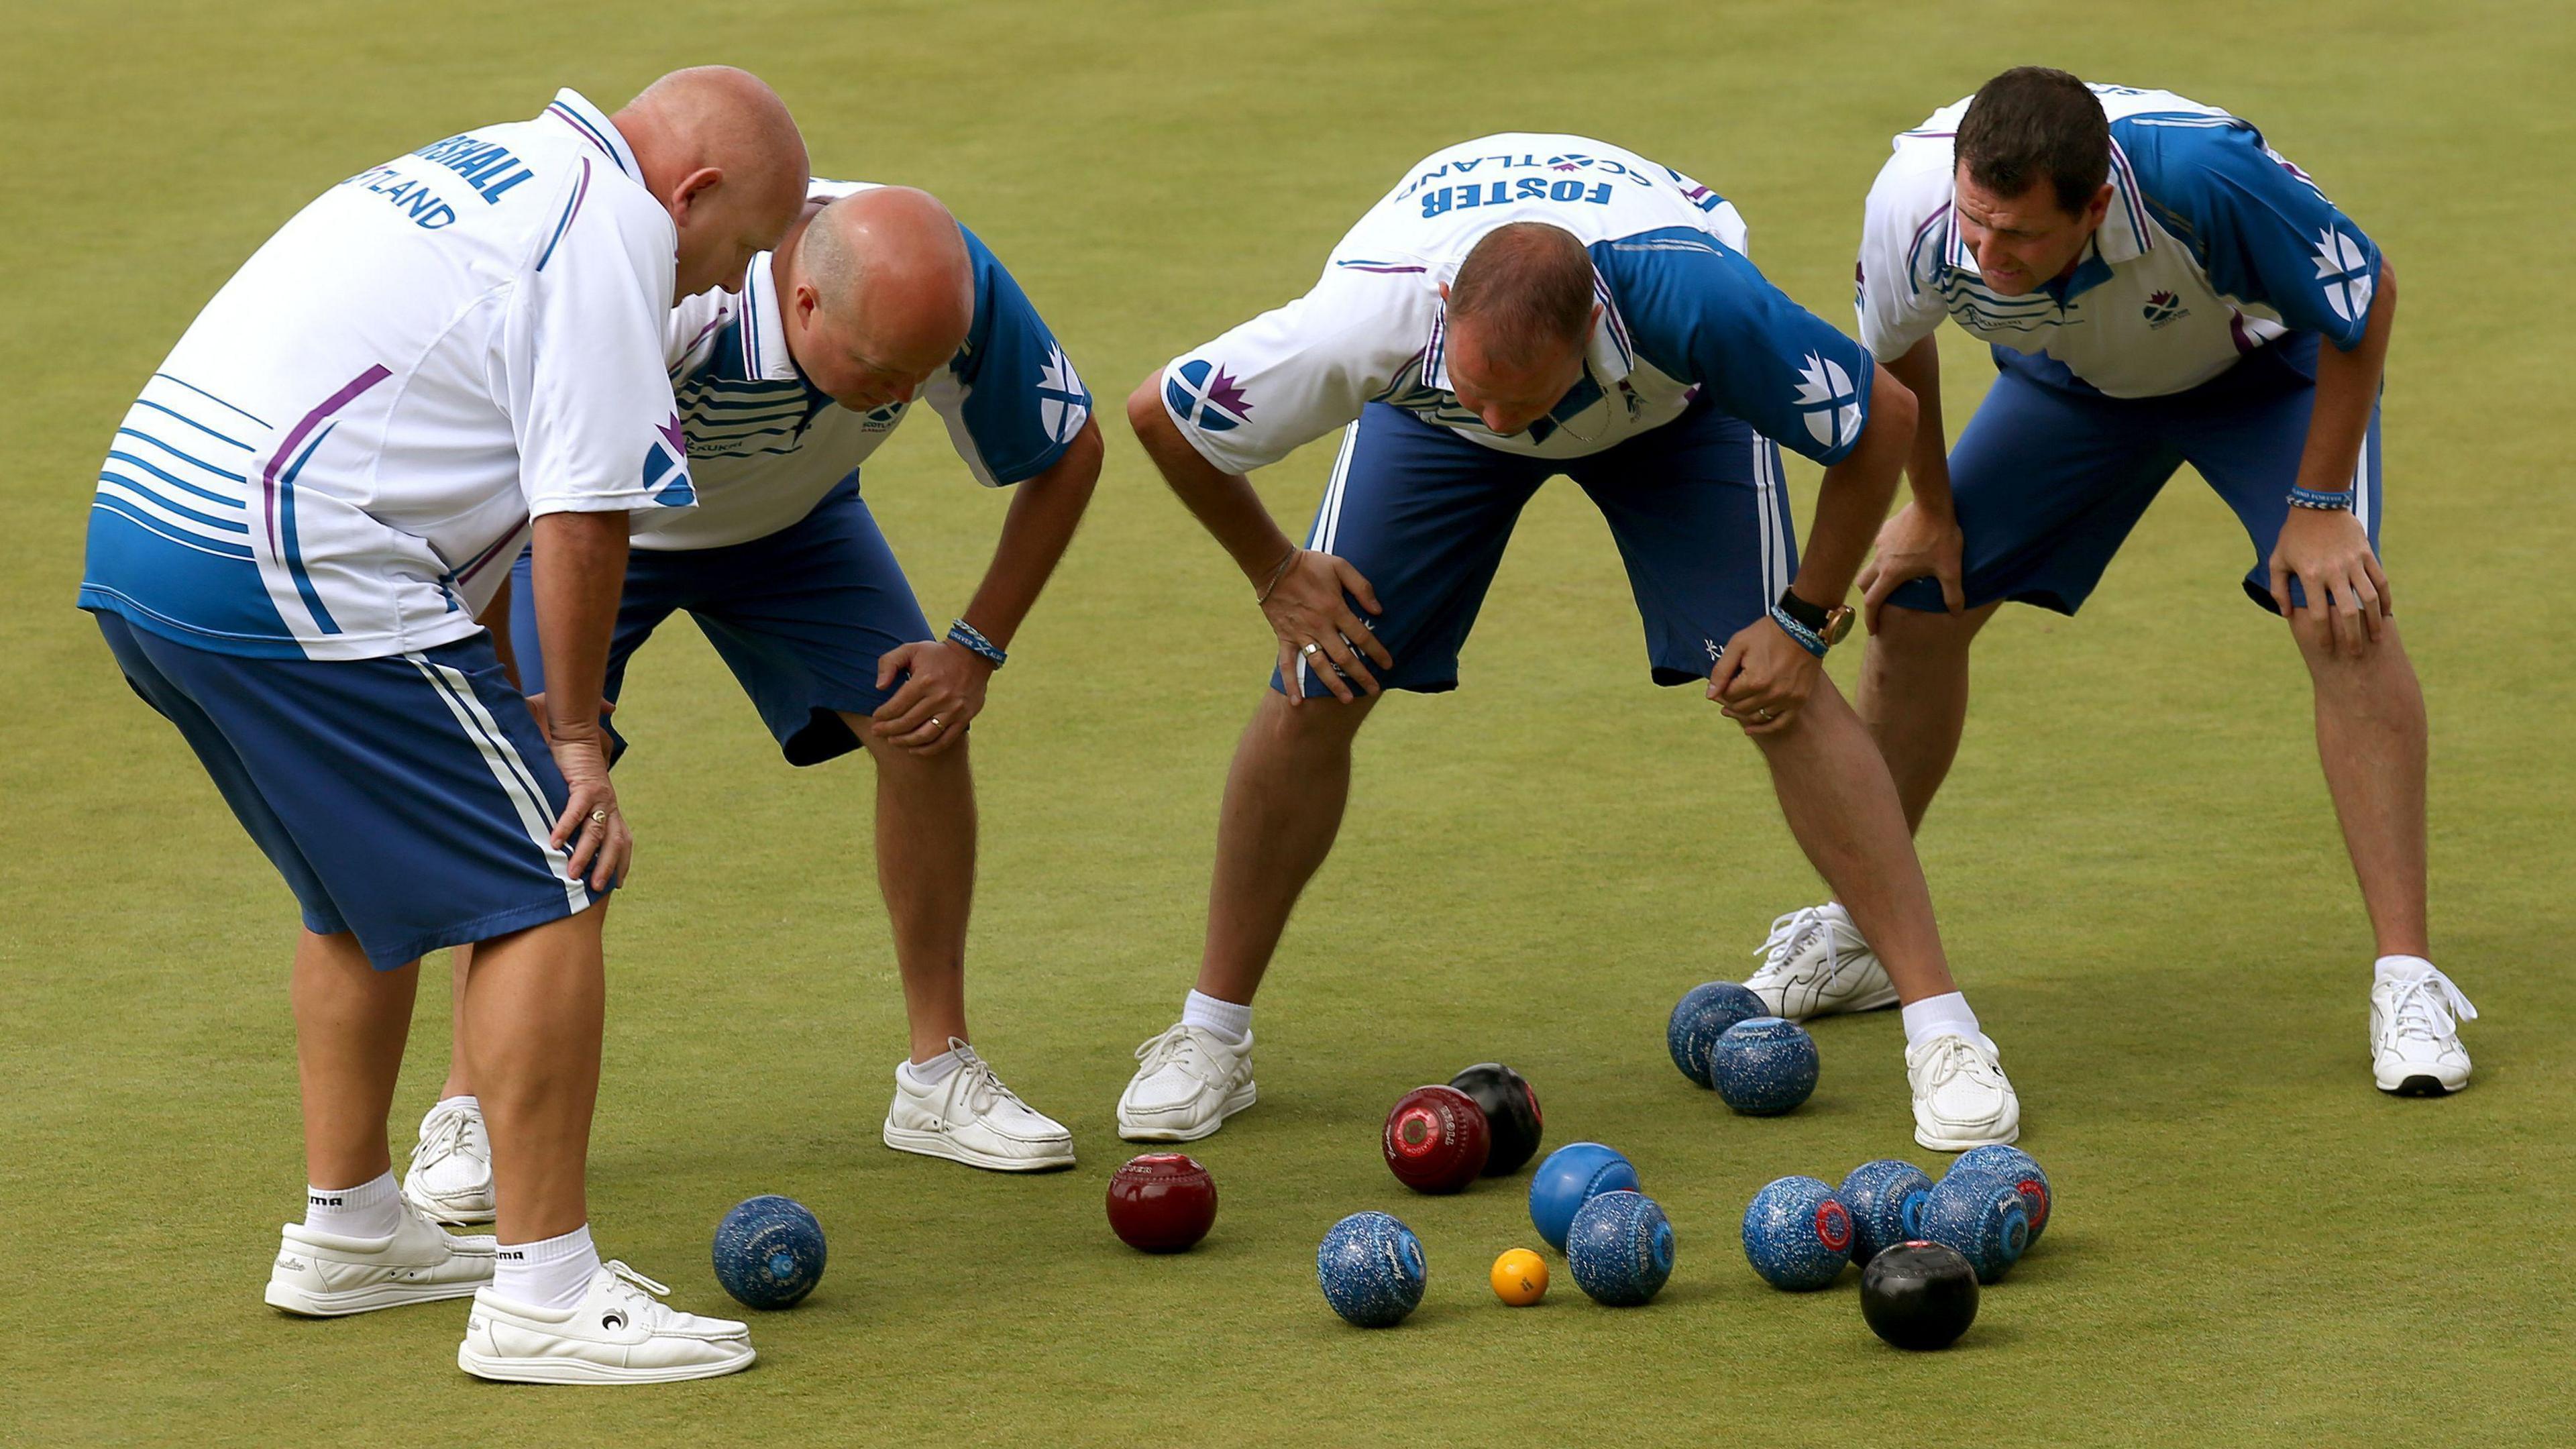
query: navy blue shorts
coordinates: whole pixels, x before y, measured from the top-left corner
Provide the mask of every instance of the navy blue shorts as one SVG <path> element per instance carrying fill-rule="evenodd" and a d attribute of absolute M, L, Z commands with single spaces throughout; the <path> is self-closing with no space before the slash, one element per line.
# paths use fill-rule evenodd
<path fill-rule="evenodd" d="M 397 969 L 439 948 L 482 941 L 579 913 L 601 896 L 569 872 L 567 854 L 548 843 L 568 790 L 524 703 L 511 686 L 487 635 L 404 655 L 353 661 L 253 658 L 200 649 L 130 625 L 124 617 L 100 611 L 95 617 L 133 691 L 180 729 L 236 815 L 296 894 L 306 927 L 322 935 L 351 931 L 377 970 Z"/>
<path fill-rule="evenodd" d="M 2313 399 L 2313 333 L 2264 349 L 2198 389 L 2163 397 L 2118 400 L 2056 380 L 2048 363 L 1999 352 L 2000 375 L 1951 451 L 1949 469 L 1964 540 L 1964 588 L 1970 608 L 2001 600 L 2021 601 L 2070 615 L 2080 608 L 2150 503 L 2182 464 L 2190 463 L 2238 516 L 2252 547 L 2252 565 L 2241 580 L 2247 596 L 2272 611 L 2268 566 L 2306 444 Z M 2379 414 L 2375 407 L 2356 479 L 2356 511 L 2376 551 L 2380 536 L 2382 451 Z M 1930 613 L 1945 609 L 1936 579 L 1912 579 L 1889 596 L 1893 604 Z M 2304 591 L 2292 580 L 2293 604 L 2304 607 Z"/>
<path fill-rule="evenodd" d="M 812 765 L 862 747 L 840 714 L 872 715 L 894 692 L 875 685 L 879 660 L 888 649 L 932 638 L 928 623 L 888 544 L 862 501 L 855 472 L 832 489 L 803 520 L 778 532 L 737 545 L 680 551 L 632 551 L 606 674 L 605 698 L 616 701 L 631 656 L 673 612 L 686 610 L 740 682 L 791 765 Z M 514 566 L 511 625 L 522 685 L 531 695 L 544 689 L 526 553 Z"/>
<path fill-rule="evenodd" d="M 1572 478 L 1601 510 L 1623 558 L 1643 624 L 1652 678 L 1665 686 L 1705 679 L 1731 635 L 1766 614 L 1795 572 L 1795 540 L 1776 446 L 1731 415 L 1704 406 L 1609 451 L 1569 461 L 1536 458 L 1489 449 L 1390 405 L 1372 403 L 1348 429 L 1306 546 L 1346 559 L 1370 582 L 1385 612 L 1373 617 L 1353 605 L 1392 654 L 1392 668 L 1372 671 L 1386 688 L 1435 693 L 1457 687 L 1459 657 L 1521 510 L 1544 482 L 1560 473 Z M 1299 661 L 1297 674 L 1308 697 L 1332 692 Z"/>

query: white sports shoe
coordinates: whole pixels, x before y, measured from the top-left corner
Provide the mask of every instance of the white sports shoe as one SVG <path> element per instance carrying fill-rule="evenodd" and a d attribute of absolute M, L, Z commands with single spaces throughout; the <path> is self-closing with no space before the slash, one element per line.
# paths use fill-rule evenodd
<path fill-rule="evenodd" d="M 2376 982 L 2371 995 L 2370 1033 L 2374 1074 L 2379 1090 L 2401 1096 L 2441 1096 L 2465 1087 L 2472 1065 L 2457 1035 L 2458 1020 L 2478 1018 L 2478 1011 L 2445 975 L 2430 967 L 2414 976 Z"/>
<path fill-rule="evenodd" d="M 1778 917 L 1759 953 L 1763 963 L 1744 984 L 1761 997 L 1775 1015 L 1794 1021 L 1832 1014 L 1875 1010 L 1896 1004 L 1898 996 L 1883 967 L 1839 903 L 1829 902 Z"/>
<path fill-rule="evenodd" d="M 746 1369 L 756 1357 L 744 1322 L 682 1314 L 658 1301 L 669 1289 L 615 1260 L 596 1270 L 580 1303 L 569 1309 L 546 1309 L 502 1299 L 488 1286 L 475 1294 L 464 1340 L 458 1350 L 458 1367 L 479 1378 L 512 1382 L 564 1384 L 659 1383 L 718 1376 Z"/>
<path fill-rule="evenodd" d="M 1073 1166 L 1076 1159 L 1070 1132 L 1060 1124 L 1030 1108 L 999 1080 L 990 1066 L 964 1042 L 952 1037 L 948 1043 L 959 1064 L 938 1083 L 918 1088 L 900 1068 L 895 1074 L 895 1093 L 882 1131 L 888 1147 L 998 1171 L 1031 1171 Z"/>
<path fill-rule="evenodd" d="M 492 1280 L 496 1242 L 492 1236 L 450 1236 L 418 1209 L 403 1203 L 401 1222 L 392 1234 L 379 1238 L 352 1238 L 321 1232 L 296 1224 L 284 1225 L 282 1243 L 263 1297 L 269 1305 L 299 1316 L 328 1317 L 469 1296 Z"/>
<path fill-rule="evenodd" d="M 460 1099 L 436 1102 L 422 1120 L 402 1184 L 402 1198 L 437 1223 L 452 1225 L 491 1222 L 495 1205 L 489 1137 L 478 1108 Z"/>
<path fill-rule="evenodd" d="M 1215 1133 L 1228 1117 L 1255 1104 L 1257 1097 L 1250 1056 L 1253 1040 L 1248 1032 L 1241 1044 L 1230 1044 L 1206 1029 L 1182 1023 L 1139 1045 L 1134 1054 L 1141 1064 L 1117 1104 L 1120 1137 L 1134 1141 L 1195 1141 Z"/>
<path fill-rule="evenodd" d="M 2019 1136 L 2018 1096 L 2000 1066 L 1996 1045 L 1981 1033 L 1974 1038 L 1946 1031 L 1906 1050 L 1918 1144 L 1936 1151 L 1960 1152 L 1979 1146 L 2011 1143 Z"/>

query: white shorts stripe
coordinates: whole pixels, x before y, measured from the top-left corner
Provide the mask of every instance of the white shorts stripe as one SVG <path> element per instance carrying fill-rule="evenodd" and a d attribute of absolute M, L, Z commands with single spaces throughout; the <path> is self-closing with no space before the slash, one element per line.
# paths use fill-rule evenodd
<path fill-rule="evenodd" d="M 461 672 L 415 653 L 403 655 L 430 681 L 469 737 L 474 740 L 488 767 L 513 805 L 524 831 L 565 887 L 568 906 L 576 913 L 587 908 L 591 899 L 582 881 L 571 873 L 568 852 L 552 844 L 553 813 L 524 760 L 474 692 L 470 682 Z"/>
<path fill-rule="evenodd" d="M 1326 493 L 1310 538 L 1309 548 L 1330 553 L 1337 544 L 1338 528 L 1348 473 L 1360 425 L 1356 420 L 1346 426 L 1341 445 L 1329 477 Z"/>
<path fill-rule="evenodd" d="M 2368 490 L 2371 440 L 2366 432 L 2357 456 L 2356 466 L 2351 482 L 2354 498 L 2354 513 L 2367 532 L 2371 524 L 2371 501 Z"/>

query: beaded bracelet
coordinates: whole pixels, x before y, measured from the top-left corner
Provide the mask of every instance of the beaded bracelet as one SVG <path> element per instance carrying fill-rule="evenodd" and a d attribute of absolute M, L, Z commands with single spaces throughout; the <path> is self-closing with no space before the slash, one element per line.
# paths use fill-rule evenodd
<path fill-rule="evenodd" d="M 2322 511 L 2352 511 L 2354 495 L 2350 490 L 2331 492 L 2293 486 L 2288 495 L 2288 502 L 2291 507 Z"/>
<path fill-rule="evenodd" d="M 954 621 L 946 637 L 948 641 L 956 644 L 990 663 L 997 670 L 1006 663 L 1006 653 L 980 632 L 961 618 Z"/>
<path fill-rule="evenodd" d="M 1797 643 L 1814 657 L 1823 658 L 1829 647 L 1822 635 L 1807 626 L 1776 604 L 1769 611 L 1773 621 Z"/>

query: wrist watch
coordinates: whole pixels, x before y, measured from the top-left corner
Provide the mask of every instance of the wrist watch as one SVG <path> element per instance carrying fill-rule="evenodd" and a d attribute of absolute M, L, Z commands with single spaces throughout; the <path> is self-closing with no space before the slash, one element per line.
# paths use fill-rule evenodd
<path fill-rule="evenodd" d="M 1846 605 L 1837 605 L 1829 609 L 1801 599 L 1791 588 L 1784 590 L 1777 603 L 1779 610 L 1819 637 L 1828 648 L 1837 644 L 1848 635 L 1855 616 L 1854 610 Z"/>

